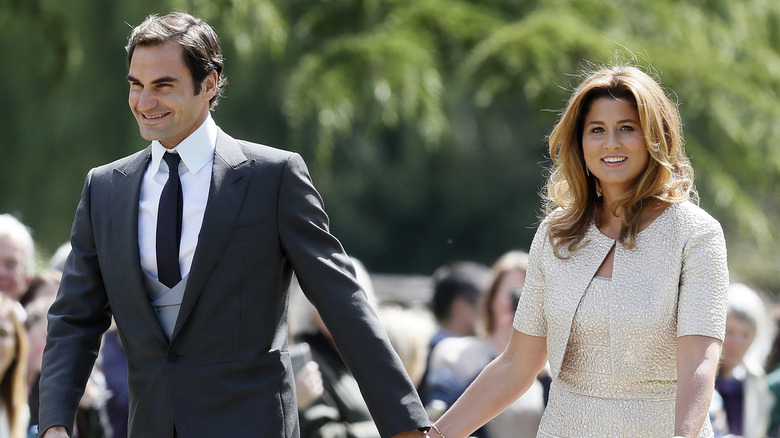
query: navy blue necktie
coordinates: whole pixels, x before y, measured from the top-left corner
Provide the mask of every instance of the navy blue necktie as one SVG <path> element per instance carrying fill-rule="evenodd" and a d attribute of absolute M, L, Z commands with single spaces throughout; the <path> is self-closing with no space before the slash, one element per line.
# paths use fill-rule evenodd
<path fill-rule="evenodd" d="M 182 225 L 183 199 L 178 170 L 180 159 L 178 154 L 166 152 L 163 158 L 169 167 L 169 176 L 161 194 L 158 212 L 156 238 L 156 247 L 158 274 L 159 281 L 171 289 L 182 279 L 179 264 L 179 253 Z"/>

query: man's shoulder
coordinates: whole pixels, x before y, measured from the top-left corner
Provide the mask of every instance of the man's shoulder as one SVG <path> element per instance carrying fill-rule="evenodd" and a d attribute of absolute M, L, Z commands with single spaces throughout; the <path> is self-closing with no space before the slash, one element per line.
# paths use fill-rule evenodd
<path fill-rule="evenodd" d="M 259 143 L 252 142 L 244 140 L 236 139 L 236 141 L 240 146 L 243 152 L 250 158 L 262 158 L 282 160 L 287 160 L 290 156 L 295 154 L 294 152 L 271 146 Z"/>
<path fill-rule="evenodd" d="M 248 159 L 263 162 L 286 162 L 293 156 L 298 155 L 294 152 L 260 143 L 254 142 L 233 137 L 221 131 L 222 138 L 218 137 L 217 142 L 217 149 L 216 153 L 220 154 L 220 145 L 233 142 Z"/>

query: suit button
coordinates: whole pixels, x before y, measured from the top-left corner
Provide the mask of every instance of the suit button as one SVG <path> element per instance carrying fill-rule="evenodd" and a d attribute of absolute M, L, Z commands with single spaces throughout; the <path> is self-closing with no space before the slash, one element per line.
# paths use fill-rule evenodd
<path fill-rule="evenodd" d="M 179 359 L 181 356 L 176 353 L 171 351 L 170 353 L 169 351 L 167 358 L 169 363 L 176 363 Z"/>

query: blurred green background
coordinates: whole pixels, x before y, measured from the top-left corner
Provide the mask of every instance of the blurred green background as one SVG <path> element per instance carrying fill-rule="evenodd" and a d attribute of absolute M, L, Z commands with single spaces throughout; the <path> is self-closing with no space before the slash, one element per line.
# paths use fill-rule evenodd
<path fill-rule="evenodd" d="M 780 2 L 769 0 L 572 0 L 132 0 L 0 0 L 0 51 L 6 80 L 0 88 L 0 130 L 2 137 L 0 168 L 0 212 L 13 213 L 32 228 L 43 260 L 66 239 L 87 170 L 145 147 L 128 107 L 124 44 L 131 28 L 149 14 L 183 9 L 207 20 L 221 36 L 229 85 L 213 118 L 233 136 L 300 152 L 305 158 L 331 218 L 333 230 L 351 254 L 361 259 L 372 272 L 429 274 L 440 264 L 460 258 L 491 264 L 505 250 L 528 247 L 540 213 L 540 192 L 549 163 L 545 139 L 583 70 L 614 61 L 629 61 L 652 72 L 678 101 L 703 207 L 721 221 L 727 236 L 732 277 L 776 296 L 780 293 L 778 237 L 780 154 Z"/>

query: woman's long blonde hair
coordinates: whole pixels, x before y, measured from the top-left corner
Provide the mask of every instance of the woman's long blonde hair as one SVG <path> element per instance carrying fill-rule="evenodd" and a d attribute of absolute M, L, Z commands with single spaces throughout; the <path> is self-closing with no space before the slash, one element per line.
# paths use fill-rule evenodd
<path fill-rule="evenodd" d="M 11 434 L 13 438 L 26 436 L 26 425 L 23 413 L 27 406 L 27 381 L 26 377 L 28 370 L 27 364 L 28 360 L 28 342 L 25 330 L 21 322 L 17 317 L 15 303 L 5 296 L 0 296 L 0 318 L 8 318 L 12 323 L 15 333 L 15 345 L 14 358 L 0 381 L 0 396 L 7 412 Z"/>
<path fill-rule="evenodd" d="M 551 216 L 549 238 L 557 256 L 562 258 L 561 248 L 576 251 L 587 244 L 583 239 L 586 231 L 602 204 L 597 179 L 587 172 L 582 149 L 582 139 L 585 119 L 593 101 L 601 97 L 611 97 L 632 102 L 637 110 L 650 157 L 648 167 L 630 190 L 607 206 L 615 214 L 623 212 L 623 220 L 618 241 L 628 249 L 634 246 L 642 211 L 653 199 L 669 203 L 681 203 L 696 195 L 693 186 L 693 170 L 684 150 L 680 117 L 676 106 L 656 81 L 638 68 L 631 66 L 617 66 L 601 69 L 592 74 L 579 85 L 570 98 L 564 111 L 548 138 L 549 151 L 553 164 L 546 186 L 545 211 L 547 216 L 560 206 L 561 211 Z"/>

